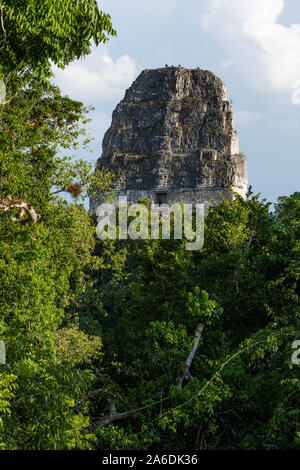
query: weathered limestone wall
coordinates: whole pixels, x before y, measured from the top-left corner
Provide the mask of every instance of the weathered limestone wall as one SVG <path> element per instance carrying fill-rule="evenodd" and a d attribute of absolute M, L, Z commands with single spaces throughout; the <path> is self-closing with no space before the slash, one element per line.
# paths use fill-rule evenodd
<path fill-rule="evenodd" d="M 155 192 L 166 192 L 169 202 L 204 202 L 209 206 L 211 197 L 216 204 L 221 201 L 220 192 L 231 197 L 227 190 L 228 186 L 245 197 L 247 185 L 246 158 L 239 153 L 237 133 L 234 128 L 232 106 L 227 100 L 225 84 L 211 72 L 198 69 L 188 70 L 181 67 L 167 67 L 159 69 L 143 71 L 127 91 L 124 98 L 113 112 L 112 124 L 104 136 L 102 157 L 98 161 L 98 167 L 105 167 L 116 175 L 116 195 L 127 195 L 129 201 L 137 202 L 138 198 L 146 197 L 155 202 Z M 91 208 L 97 207 L 97 201 L 91 201 Z"/>

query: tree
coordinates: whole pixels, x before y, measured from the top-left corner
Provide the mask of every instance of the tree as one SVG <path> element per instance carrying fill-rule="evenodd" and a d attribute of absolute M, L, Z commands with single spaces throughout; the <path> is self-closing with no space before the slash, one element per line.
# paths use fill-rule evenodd
<path fill-rule="evenodd" d="M 81 189 L 80 196 L 88 196 L 92 190 L 101 191 L 97 184 L 109 186 L 109 175 L 104 173 L 100 177 L 100 172 L 94 174 L 93 164 L 82 159 L 75 160 L 63 154 L 66 150 L 80 147 L 85 149 L 90 141 L 84 126 L 89 122 L 86 116 L 90 109 L 86 107 L 81 103 L 62 95 L 59 89 L 49 83 L 46 85 L 35 80 L 23 89 L 8 103 L 0 108 L 1 129 L 0 138 L 0 199 L 24 199 L 29 201 L 39 213 L 46 208 L 47 203 L 55 201 L 58 194 L 64 191 L 72 192 L 70 186 L 75 180 Z"/>
<path fill-rule="evenodd" d="M 13 203 L 9 209 L 0 211 L 0 334 L 7 347 L 7 365 L 0 365 L 0 416 L 1 420 L 0 437 L 1 446 L 8 449 L 49 448 L 53 449 L 89 447 L 89 442 L 81 440 L 81 430 L 89 424 L 83 407 L 79 412 L 75 406 L 78 400 L 86 394 L 95 379 L 93 361 L 99 361 L 100 339 L 87 336 L 76 328 L 78 322 L 76 309 L 77 299 L 84 294 L 89 282 L 85 270 L 95 262 L 92 253 L 94 246 L 94 227 L 92 219 L 77 199 L 72 203 L 67 203 L 61 196 L 75 180 L 84 190 L 83 196 L 89 193 L 91 185 L 100 192 L 106 189 L 109 183 L 108 175 L 94 175 L 91 163 L 80 160 L 75 161 L 57 153 L 58 149 L 68 150 L 86 140 L 83 126 L 86 121 L 84 114 L 86 110 L 82 104 L 63 96 L 57 88 L 36 80 L 23 89 L 4 106 L 0 107 L 2 130 L 0 137 L 0 201 L 14 201 L 20 196 L 32 206 L 40 218 L 35 224 Z"/>
<path fill-rule="evenodd" d="M 22 76 L 26 81 L 31 74 L 43 79 L 49 78 L 52 74 L 50 69 L 53 63 L 62 68 L 72 61 L 90 53 L 92 41 L 97 45 L 107 41 L 109 35 L 115 35 L 116 33 L 112 26 L 109 15 L 100 11 L 96 0 L 45 0 L 41 2 L 37 0 L 2 0 L 0 7 L 0 50 L 1 54 L 0 67 L 0 78 L 8 82 L 17 75 L 19 80 Z"/>
<path fill-rule="evenodd" d="M 62 67 L 73 60 L 89 53 L 93 41 L 96 45 L 106 41 L 109 35 L 115 35 L 109 16 L 99 11 L 96 0 L 17 1 L 3 0 L 0 6 L 0 78 L 6 82 L 6 103 L 0 106 L 0 296 L 0 333 L 7 346 L 7 365 L 0 365 L 0 446 L 7 449 L 60 448 L 89 447 L 90 443 L 81 439 L 81 429 L 89 424 L 83 407 L 79 412 L 76 407 L 77 400 L 87 392 L 93 381 L 93 360 L 98 360 L 101 341 L 97 338 L 91 338 L 77 330 L 76 299 L 84 293 L 88 282 L 85 272 L 86 266 L 93 264 L 94 230 L 92 221 L 82 206 L 78 204 L 78 196 L 85 197 L 93 190 L 99 193 L 108 187 L 110 175 L 106 174 L 94 174 L 92 164 L 81 160 L 76 161 L 57 153 L 78 145 L 85 146 L 88 140 L 82 127 L 86 122 L 85 114 L 88 110 L 80 103 L 63 96 L 50 82 L 52 64 Z M 75 203 L 68 204 L 60 195 L 64 190 L 75 197 Z"/>
<path fill-rule="evenodd" d="M 98 242 L 97 255 L 107 261 L 106 268 L 103 262 L 93 274 L 96 283 L 79 306 L 82 327 L 88 332 L 94 332 L 97 324 L 101 324 L 104 357 L 103 368 L 109 373 L 108 390 L 118 414 L 111 417 L 105 395 L 100 394 L 91 398 L 91 421 L 94 415 L 111 418 L 103 428 L 103 421 L 96 421 L 93 428 L 99 448 L 120 449 L 148 448 L 159 450 L 186 449 L 279 449 L 296 448 L 299 444 L 299 413 L 297 406 L 299 379 L 298 367 L 291 362 L 291 345 L 299 331 L 299 274 L 297 258 L 299 240 L 298 227 L 298 196 L 294 195 L 280 200 L 275 214 L 269 211 L 270 204 L 249 193 L 247 201 L 237 195 L 234 201 L 224 200 L 219 206 L 211 208 L 205 223 L 205 242 L 202 251 L 186 252 L 184 240 L 151 240 Z M 120 364 L 118 370 L 113 370 L 109 364 L 114 361 Z"/>

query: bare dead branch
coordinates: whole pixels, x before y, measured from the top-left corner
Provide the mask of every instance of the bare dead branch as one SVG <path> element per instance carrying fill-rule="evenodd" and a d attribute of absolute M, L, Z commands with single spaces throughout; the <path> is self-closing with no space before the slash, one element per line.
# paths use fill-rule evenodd
<path fill-rule="evenodd" d="M 130 409 L 130 410 L 126 412 L 118 413 L 115 409 L 110 406 L 111 411 L 114 413 L 96 420 L 89 425 L 85 430 L 87 430 L 91 432 L 95 431 L 96 429 L 100 429 L 108 425 L 114 421 L 121 420 L 126 418 L 130 416 L 137 416 L 139 412 L 154 406 L 161 403 L 162 402 L 170 399 L 170 397 L 167 397 L 155 402 L 136 409 Z"/>
<path fill-rule="evenodd" d="M 4 39 L 0 42 L 3 44 L 7 43 L 6 42 L 7 34 L 6 30 L 4 26 L 4 8 L 6 7 L 2 6 L 0 8 L 1 12 L 0 16 L 1 20 L 0 19 L 1 23 L 1 27 L 4 34 Z"/>
<path fill-rule="evenodd" d="M 117 413 L 115 407 L 111 407 L 111 411 L 112 413 L 90 424 L 88 427 L 89 432 L 92 432 L 96 430 L 96 429 L 100 429 L 112 423 L 112 422 L 124 419 L 133 414 L 132 410 L 127 412 L 121 413 Z"/>
<path fill-rule="evenodd" d="M 13 222 L 28 222 L 29 225 L 35 225 L 41 216 L 35 210 L 32 204 L 22 199 L 7 199 L 5 200 L 0 200 L 0 210 L 5 212 L 9 211 L 13 208 L 16 207 L 20 209 L 20 213 L 18 218 L 14 217 L 10 217 Z"/>
<path fill-rule="evenodd" d="M 196 328 L 194 336 L 194 343 L 192 348 L 185 362 L 184 370 L 182 375 L 179 378 L 176 387 L 176 388 L 181 390 L 184 379 L 188 380 L 192 378 L 192 377 L 189 371 L 191 365 L 195 354 L 198 348 L 200 339 L 204 328 L 204 324 L 199 323 Z"/>

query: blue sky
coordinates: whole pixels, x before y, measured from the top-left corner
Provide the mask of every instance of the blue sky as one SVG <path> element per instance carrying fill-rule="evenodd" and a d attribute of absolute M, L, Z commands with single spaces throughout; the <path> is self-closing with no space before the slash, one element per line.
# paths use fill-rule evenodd
<path fill-rule="evenodd" d="M 300 124 L 300 0 L 103 0 L 98 2 L 101 10 L 111 14 L 112 23 L 119 34 L 105 45 L 93 50 L 92 54 L 85 59 L 71 64 L 63 71 L 57 71 L 55 81 L 65 93 L 95 107 L 91 117 L 90 130 L 95 139 L 92 146 L 93 154 L 82 154 L 86 158 L 96 160 L 100 157 L 103 134 L 110 125 L 112 111 L 124 95 L 126 89 L 144 68 L 156 68 L 166 65 L 181 65 L 188 68 L 198 67 L 212 71 L 224 81 L 227 86 L 228 99 L 232 99 L 235 118 L 235 124 L 239 134 L 240 150 L 247 155 L 248 179 L 255 192 L 261 192 L 262 196 L 273 202 L 281 195 L 287 195 L 299 189 L 300 163 L 299 154 Z"/>

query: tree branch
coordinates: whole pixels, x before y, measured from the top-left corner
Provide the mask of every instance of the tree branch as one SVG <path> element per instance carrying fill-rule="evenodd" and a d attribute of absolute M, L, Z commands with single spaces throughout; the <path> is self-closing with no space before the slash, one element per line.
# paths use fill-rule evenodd
<path fill-rule="evenodd" d="M 4 39 L 0 42 L 3 44 L 7 43 L 6 42 L 7 34 L 6 30 L 4 26 L 4 8 L 6 7 L 2 6 L 0 7 L 1 13 L 1 27 L 4 34 Z"/>
<path fill-rule="evenodd" d="M 0 200 L 0 210 L 5 212 L 10 210 L 14 207 L 21 208 L 19 218 L 11 217 L 12 222 L 28 222 L 31 226 L 35 225 L 38 220 L 39 220 L 41 216 L 35 210 L 32 204 L 22 199 L 8 199 L 4 200 Z M 27 213 L 27 219 L 25 216 Z"/>
<path fill-rule="evenodd" d="M 24 201 L 24 199 L 0 199 L 0 210 L 5 212 L 10 211 L 14 207 L 18 207 L 20 210 L 21 208 L 19 217 L 11 217 L 12 222 L 27 222 L 31 225 L 35 225 L 41 216 L 35 210 L 33 206 L 30 202 Z"/>
<path fill-rule="evenodd" d="M 119 413 L 117 413 L 116 409 L 113 403 L 110 403 L 110 414 L 92 423 L 88 426 L 88 430 L 91 432 L 95 431 L 96 429 L 100 429 L 106 426 L 115 421 L 124 419 L 133 414 L 133 411 L 131 410 L 127 412 Z"/>
<path fill-rule="evenodd" d="M 189 369 L 192 363 L 195 354 L 198 348 L 200 339 L 204 328 L 204 324 L 199 323 L 196 328 L 194 336 L 194 344 L 185 362 L 184 370 L 182 375 L 179 378 L 176 387 L 176 388 L 181 390 L 184 379 L 191 379 L 192 377 L 189 371 Z"/>
<path fill-rule="evenodd" d="M 135 409 L 134 411 L 127 402 L 118 394 L 116 394 L 115 398 L 118 399 L 130 409 L 128 412 L 118 413 L 114 401 L 109 397 L 105 397 L 108 402 L 110 410 L 109 415 L 96 420 L 90 424 L 87 428 L 89 431 L 93 431 L 97 429 L 100 429 L 114 421 L 124 419 L 130 415 L 135 413 Z M 100 393 L 107 393 L 107 388 L 102 388 L 104 389 L 99 389 L 91 392 L 74 406 L 74 409 L 77 410 L 84 403 L 88 401 L 91 397 Z"/>

